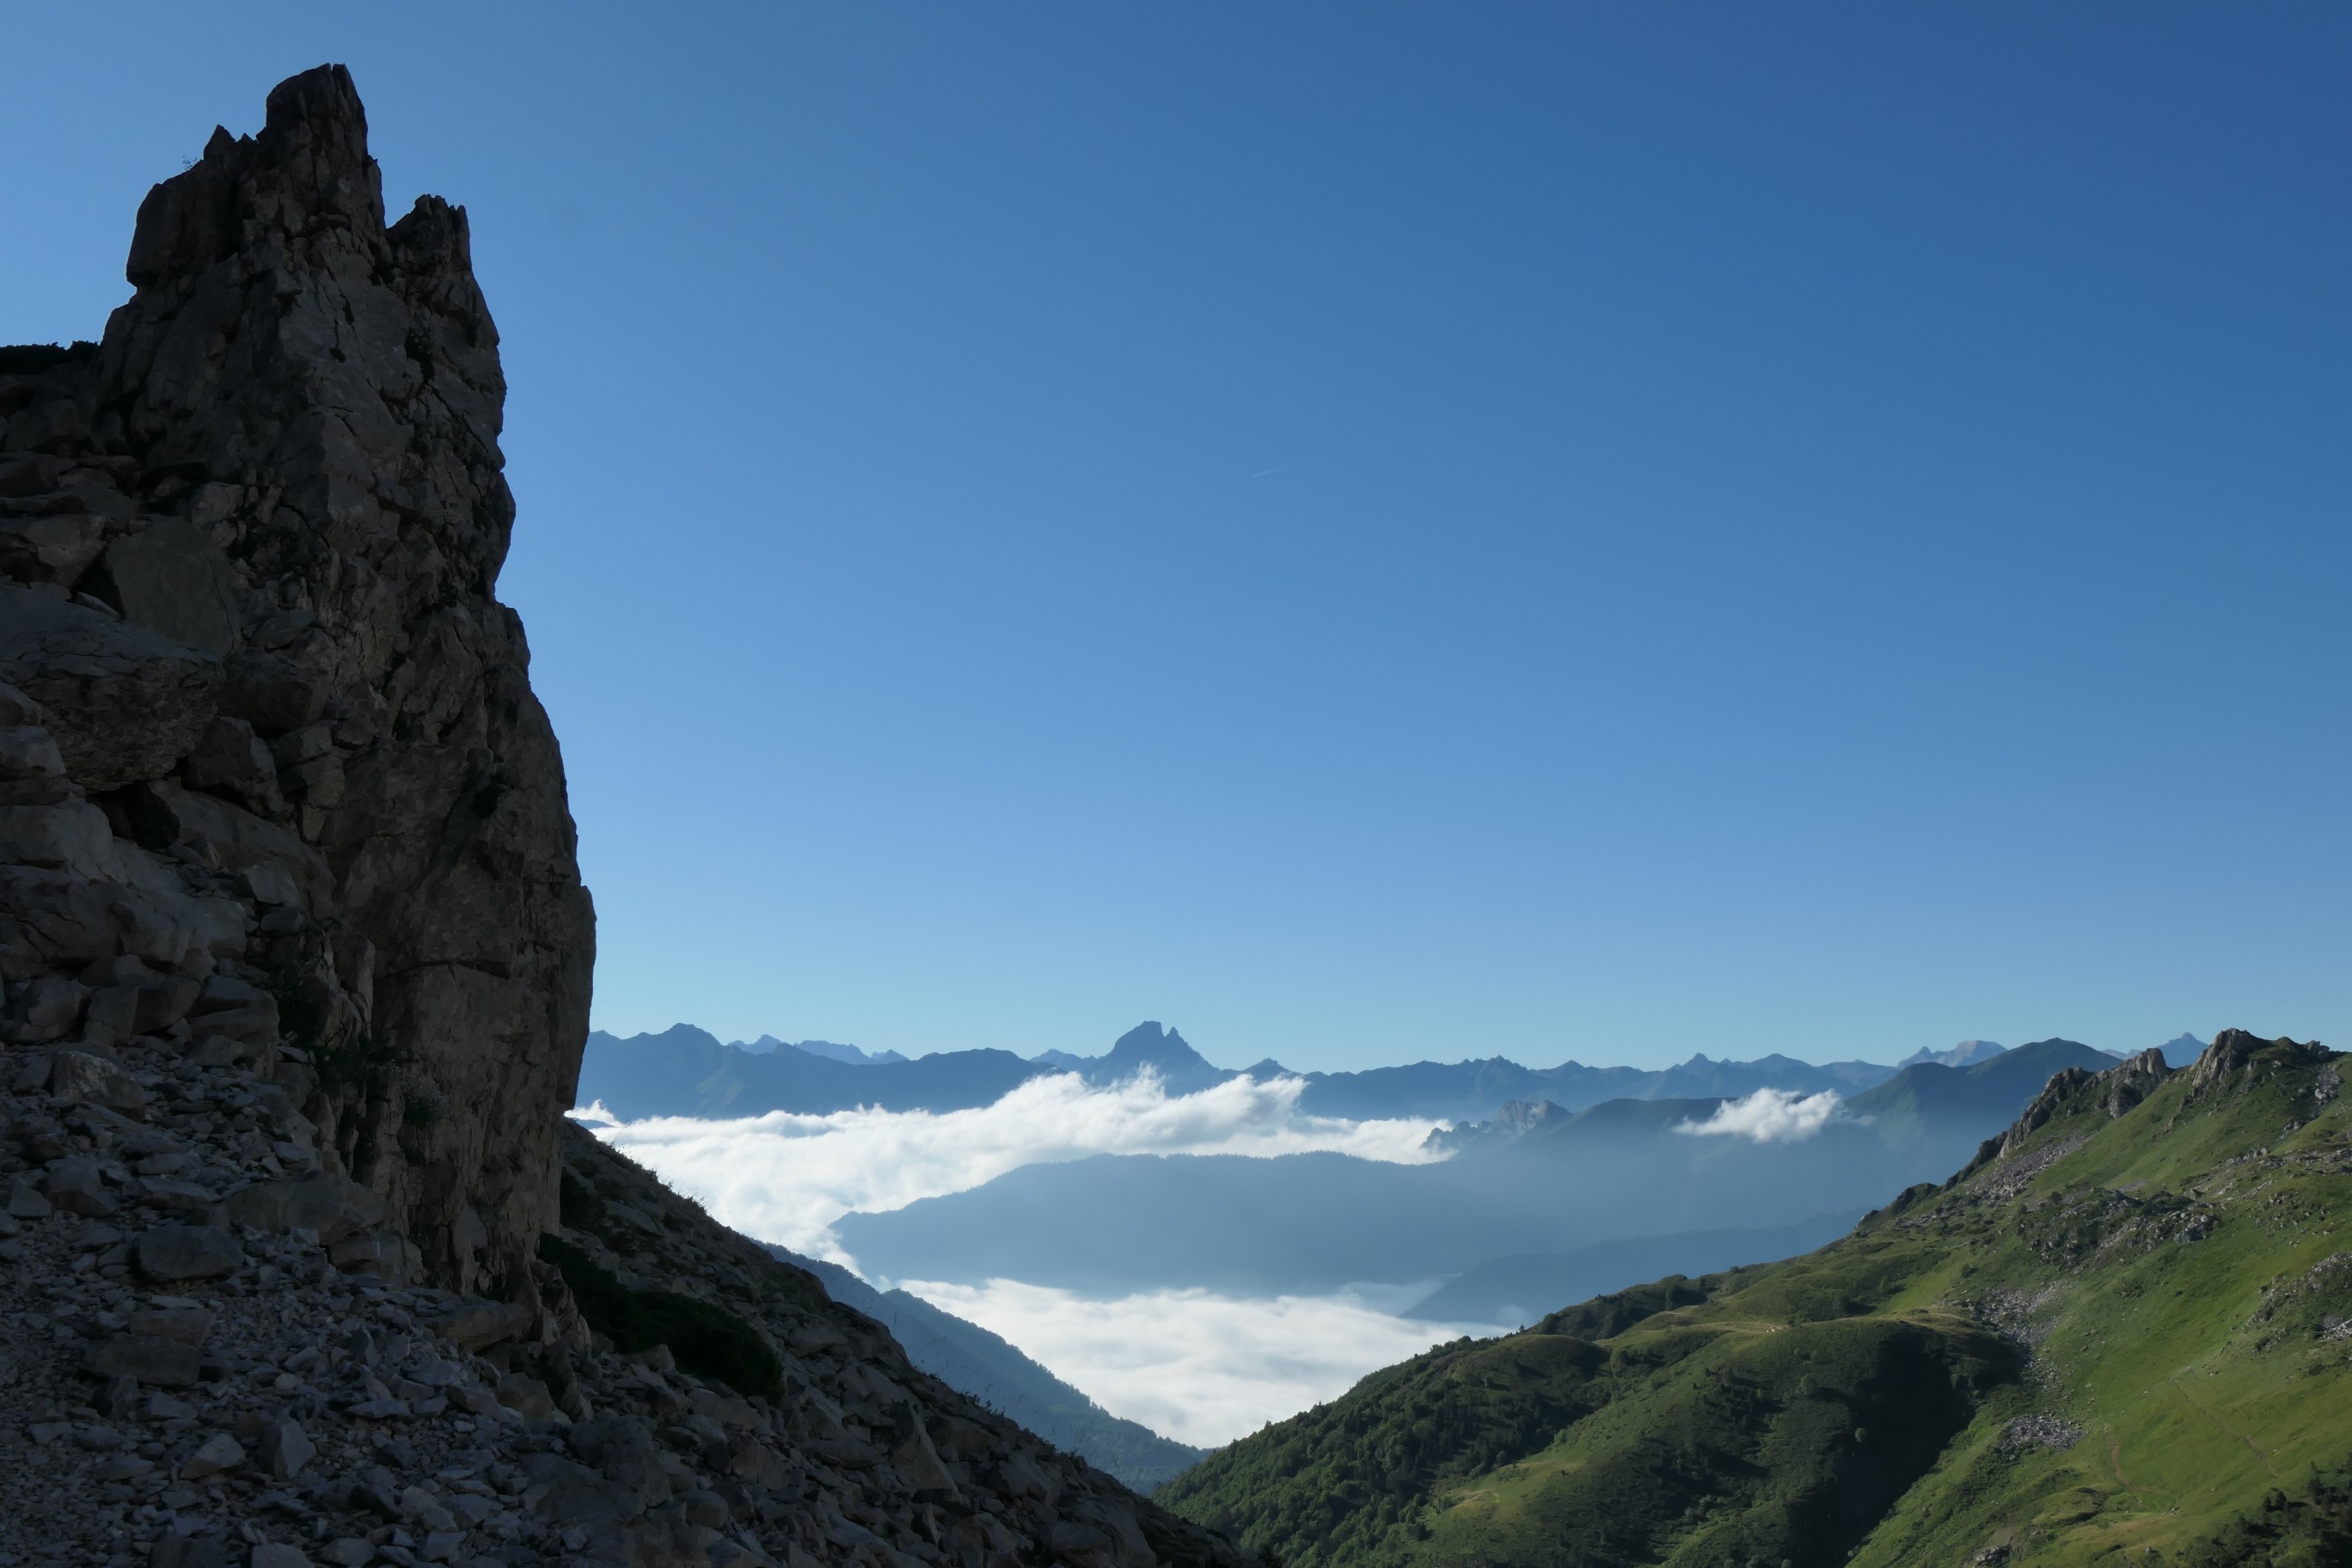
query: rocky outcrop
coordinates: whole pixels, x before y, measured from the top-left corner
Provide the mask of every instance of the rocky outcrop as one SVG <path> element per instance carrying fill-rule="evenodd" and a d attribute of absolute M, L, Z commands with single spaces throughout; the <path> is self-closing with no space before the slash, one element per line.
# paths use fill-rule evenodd
<path fill-rule="evenodd" d="M 2106 1107 L 2110 1119 L 2120 1117 L 2137 1106 L 2165 1081 L 2171 1072 L 2161 1049 L 2150 1049 L 2129 1058 L 2117 1067 L 2099 1076 L 2107 1088 Z"/>
<path fill-rule="evenodd" d="M 495 329 L 470 271 L 464 211 L 431 196 L 388 227 L 360 102 L 347 72 L 322 67 L 278 87 L 258 135 L 215 134 L 200 160 L 142 203 L 126 272 L 136 289 L 93 348 L 0 354 L 0 679 L 14 688 L 0 740 L 0 859 L 9 891 L 0 944 L 13 1014 L 65 983 L 90 990 L 227 979 L 256 993 L 236 1040 L 287 1083 L 319 1135 L 298 1164 L 351 1176 L 383 1195 L 435 1280 L 527 1298 L 534 1239 L 551 1215 L 557 1112 L 570 1104 L 585 1027 L 593 937 L 554 737 L 530 688 L 522 627 L 493 593 L 515 515 L 498 447 L 503 390 Z M 138 1032 L 92 1002 L 63 1032 L 101 1049 Z"/>
<path fill-rule="evenodd" d="M 515 510 L 500 474 L 498 337 L 469 271 L 464 212 L 429 196 L 387 228 L 358 97 L 341 67 L 282 83 L 257 136 L 215 132 L 200 161 L 146 198 L 127 268 L 136 291 L 95 345 L 0 349 L 0 1560 L 176 1568 L 568 1563 L 639 1567 L 1239 1568 L 1233 1550 L 911 1368 L 886 1332 L 567 1123 L 585 1029 L 593 935 L 554 739 L 530 687 L 520 624 L 493 594 Z"/>
<path fill-rule="evenodd" d="M 2285 1037 L 2269 1041 L 2244 1030 L 2231 1028 L 2220 1031 L 2189 1072 L 2191 1094 L 2223 1092 L 2248 1088 L 2263 1069 L 2259 1058 L 2266 1056 L 2288 1062 L 2325 1062 L 2334 1054 L 2317 1042 L 2301 1043 Z"/>
<path fill-rule="evenodd" d="M 2056 1117 L 2096 1105 L 2111 1120 L 2126 1115 L 2178 1073 L 2185 1073 L 2190 1097 L 2227 1093 L 2249 1087 L 2268 1066 L 2328 1063 L 2336 1054 L 2316 1042 L 2302 1043 L 2285 1037 L 2271 1041 L 2235 1028 L 2221 1030 L 2192 1066 L 2179 1069 L 2169 1068 L 2161 1049 L 2149 1049 L 2096 1075 L 2073 1067 L 2054 1074 L 2012 1124 L 1999 1136 L 1983 1142 L 1971 1162 L 1945 1185 L 1955 1186 L 1986 1167 L 2005 1161 L 2026 1145 L 2034 1133 Z M 2321 1089 L 2322 1103 L 2336 1092 L 2333 1079 Z"/>

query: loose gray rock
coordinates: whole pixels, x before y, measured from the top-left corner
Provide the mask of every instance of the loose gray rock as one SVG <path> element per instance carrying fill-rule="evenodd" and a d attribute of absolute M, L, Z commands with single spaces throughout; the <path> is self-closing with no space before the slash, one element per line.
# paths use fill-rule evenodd
<path fill-rule="evenodd" d="M 22 1219 L 36 1219 L 48 1217 L 54 1211 L 54 1207 L 43 1194 L 33 1178 L 27 1175 L 19 1175 L 12 1178 L 6 1205 L 7 1212 L 12 1217 Z"/>
<path fill-rule="evenodd" d="M 318 1450 L 298 1422 L 288 1419 L 269 1423 L 261 1433 L 257 1450 L 260 1466 L 276 1479 L 296 1479 L 315 1456 Z"/>
<path fill-rule="evenodd" d="M 209 1336 L 219 1316 L 214 1310 L 190 1305 L 180 1308 L 157 1308 L 131 1312 L 127 1319 L 129 1331 L 135 1335 L 147 1335 L 175 1341 L 187 1345 L 200 1347 Z"/>
<path fill-rule="evenodd" d="M 47 1173 L 47 1199 L 58 1210 L 90 1216 L 111 1215 L 120 1208 L 117 1200 L 106 1189 L 99 1162 L 86 1158 L 67 1158 L 53 1163 Z M 90 1060 L 70 1052 L 58 1065 L 61 1078 L 64 1060 Z"/>
<path fill-rule="evenodd" d="M 540 1380 L 520 1373 L 509 1373 L 499 1379 L 496 1392 L 499 1402 L 530 1421 L 547 1420 L 554 1415 L 555 1405 L 547 1385 Z"/>
<path fill-rule="evenodd" d="M 106 1378 L 131 1377 L 142 1385 L 173 1387 L 194 1385 L 200 1378 L 202 1356 L 196 1345 L 181 1339 L 129 1331 L 101 1342 L 88 1352 L 86 1369 L 94 1375 Z"/>
<path fill-rule="evenodd" d="M 182 1462 L 176 1472 L 182 1479 L 200 1479 L 239 1467 L 246 1461 L 246 1450 L 227 1433 L 215 1432 L 205 1438 L 191 1455 Z"/>
<path fill-rule="evenodd" d="M 183 1537 L 167 1532 L 156 1540 L 149 1560 L 151 1568 L 232 1568 L 227 1549 L 219 1538 L 212 1536 Z"/>
<path fill-rule="evenodd" d="M 132 1244 L 133 1258 L 140 1271 L 152 1279 L 175 1281 L 214 1278 L 233 1272 L 246 1260 L 243 1248 L 227 1229 L 213 1226 L 163 1225 L 141 1234 Z"/>
<path fill-rule="evenodd" d="M 636 1495 L 609 1481 L 586 1467 L 551 1453 L 527 1455 L 520 1466 L 534 1490 L 544 1488 L 535 1509 L 540 1518 L 566 1526 L 592 1531 L 636 1517 L 644 1509 Z"/>
<path fill-rule="evenodd" d="M 79 1050 L 67 1049 L 54 1053 L 48 1092 L 66 1102 L 89 1102 L 127 1111 L 143 1108 L 148 1099 L 145 1089 L 131 1076 L 116 1065 Z"/>

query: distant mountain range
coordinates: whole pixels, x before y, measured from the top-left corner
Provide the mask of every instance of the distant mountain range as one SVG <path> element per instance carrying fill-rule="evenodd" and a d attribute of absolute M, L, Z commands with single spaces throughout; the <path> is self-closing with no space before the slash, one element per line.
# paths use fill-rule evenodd
<path fill-rule="evenodd" d="M 816 1039 L 785 1042 L 771 1035 L 763 1035 L 755 1042 L 730 1042 L 728 1048 L 757 1055 L 768 1055 L 779 1050 L 789 1049 L 833 1060 L 856 1065 L 877 1065 L 903 1062 L 910 1059 L 891 1049 L 869 1053 L 855 1046 Z"/>
<path fill-rule="evenodd" d="M 1487 1321 L 1664 1273 L 1699 1273 L 1793 1255 L 1827 1238 L 1826 1224 L 1958 1167 L 2063 1068 L 2105 1070 L 2115 1055 L 2056 1038 L 2011 1049 L 1976 1039 L 1892 1067 L 1853 1060 L 1817 1066 L 1779 1054 L 1742 1063 L 1698 1057 L 1663 1070 L 1580 1064 L 1531 1069 L 1502 1058 L 1295 1076 L 1271 1059 L 1237 1071 L 1210 1064 L 1175 1031 L 1146 1022 L 1096 1058 L 971 1049 L 896 1060 L 825 1042 L 726 1044 L 691 1025 L 625 1039 L 591 1035 L 577 1096 L 622 1118 L 749 1116 L 775 1109 L 818 1115 L 863 1106 L 937 1112 L 987 1105 L 1037 1075 L 1070 1073 L 1104 1087 L 1151 1071 L 1172 1095 L 1199 1091 L 1240 1076 L 1302 1078 L 1301 1110 L 1330 1117 L 1444 1119 L 1428 1141 L 1444 1162 L 1405 1166 L 1324 1152 L 1282 1156 L 1109 1156 L 1017 1169 L 978 1188 L 839 1221 L 835 1231 L 870 1278 L 974 1283 L 998 1276 L 1095 1294 L 1199 1287 L 1248 1296 L 1332 1291 L 1355 1283 L 1438 1285 L 1414 1313 L 1441 1321 Z M 1766 1089 L 1814 1112 L 1798 1131 L 1725 1131 L 1717 1114 Z M 2184 1061 L 2202 1045 L 2186 1035 L 2165 1048 Z"/>
<path fill-rule="evenodd" d="M 1148 1491 L 1198 1462 L 1207 1452 L 1160 1436 L 1139 1424 L 1112 1415 L 1003 1338 L 900 1289 L 878 1290 L 845 1268 L 772 1246 L 769 1250 L 781 1259 L 814 1272 L 835 1300 L 863 1312 L 888 1328 L 915 1365 L 1043 1436 L 1061 1449 L 1079 1455 L 1139 1491 Z"/>
<path fill-rule="evenodd" d="M 2001 1053 L 2006 1048 L 1994 1042 L 1969 1038 L 1945 1051 L 1932 1052 L 1924 1048 L 1914 1053 L 1897 1064 L 1898 1068 L 1930 1062 L 1951 1067 L 1970 1066 Z"/>
<path fill-rule="evenodd" d="M 1027 1059 L 1000 1049 L 939 1052 L 915 1059 L 816 1040 L 791 1045 L 767 1035 L 752 1045 L 726 1044 L 690 1024 L 623 1039 L 599 1030 L 589 1036 L 576 1098 L 581 1106 L 598 1101 L 624 1121 L 653 1116 L 740 1117 L 777 1110 L 821 1114 L 864 1106 L 933 1112 L 985 1106 L 1033 1076 L 1072 1072 L 1098 1086 L 1125 1081 L 1148 1067 L 1173 1095 L 1194 1092 L 1244 1075 L 1303 1079 L 1299 1110 L 1307 1114 L 1359 1120 L 1423 1117 L 1459 1122 L 1492 1118 L 1507 1102 L 1550 1103 L 1575 1111 L 1614 1100 L 1661 1101 L 1737 1098 L 1768 1088 L 1808 1095 L 1827 1091 L 1852 1096 L 1881 1085 L 1914 1065 L 1969 1066 L 1999 1058 L 2002 1047 L 1973 1039 L 1942 1053 L 1919 1052 L 1897 1067 L 1846 1060 L 1818 1066 L 1778 1054 L 1742 1063 L 1703 1056 L 1664 1069 L 1562 1064 L 1536 1069 L 1499 1058 L 1332 1073 L 1293 1073 L 1271 1058 L 1241 1070 L 1210 1064 L 1175 1031 L 1149 1021 L 1119 1037 L 1108 1053 L 1090 1058 L 1051 1050 Z M 2184 1059 L 2203 1047 L 2185 1035 L 2165 1048 Z"/>
<path fill-rule="evenodd" d="M 1616 1282 L 1721 1267 L 1724 1249 L 1743 1263 L 1802 1250 L 1817 1216 L 1877 1205 L 1913 1183 L 1948 1176 L 2064 1068 L 2105 1070 L 2114 1058 L 2076 1042 L 2048 1039 L 1962 1068 L 1919 1062 L 1853 1099 L 1808 1135 L 1779 1142 L 1698 1132 L 1731 1098 L 1617 1099 L 1581 1108 L 1528 1102 L 1436 1137 L 1452 1159 L 1412 1166 L 1318 1152 L 1271 1158 L 1123 1155 L 1019 1168 L 981 1187 L 883 1213 L 846 1215 L 835 1230 L 868 1276 L 974 1283 L 997 1276 L 1094 1294 L 1197 1286 L 1250 1297 L 1328 1292 L 1353 1283 L 1431 1281 L 1536 1255 L 1566 1255 L 1629 1238 L 1648 1238 L 1643 1263 L 1625 1262 Z M 1607 1255 L 1586 1255 L 1582 1280 L 1607 1275 Z M 1515 1304 L 1504 1289 L 1476 1297 L 1496 1308 Z M 1724 1231 L 1766 1233 L 1735 1243 Z"/>

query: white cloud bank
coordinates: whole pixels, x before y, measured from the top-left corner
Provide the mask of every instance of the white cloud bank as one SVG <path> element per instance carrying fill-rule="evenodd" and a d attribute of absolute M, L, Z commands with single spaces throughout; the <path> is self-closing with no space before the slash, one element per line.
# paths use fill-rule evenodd
<path fill-rule="evenodd" d="M 1200 1289 L 1155 1291 L 1112 1300 L 1089 1300 L 1062 1290 L 999 1279 L 976 1287 L 909 1280 L 901 1287 L 1006 1339 L 1109 1411 L 1178 1440 L 1206 1447 L 1222 1445 L 1346 1392 L 1361 1376 L 1465 1333 L 1489 1335 L 1506 1331 L 1495 1325 L 1451 1325 L 1391 1317 L 1369 1293 L 1253 1300 L 1220 1296 Z"/>
<path fill-rule="evenodd" d="M 1741 1098 L 1720 1103 L 1705 1121 L 1677 1121 L 1671 1131 L 1691 1136 L 1740 1136 L 1759 1143 L 1802 1142 L 1817 1135 L 1842 1105 L 1842 1098 L 1835 1090 L 1824 1090 L 1807 1097 L 1791 1090 L 1765 1088 Z"/>
<path fill-rule="evenodd" d="M 845 1212 L 893 1210 L 921 1198 L 968 1190 L 1026 1164 L 1070 1161 L 1103 1153 L 1276 1155 L 1328 1150 L 1391 1163 L 1425 1163 L 1437 1158 L 1419 1146 L 1437 1122 L 1427 1119 L 1359 1121 L 1301 1115 L 1296 1110 L 1304 1080 L 1239 1078 L 1194 1094 L 1172 1097 L 1149 1074 L 1115 1086 L 1091 1089 L 1074 1074 L 1031 1079 L 987 1107 L 938 1113 L 864 1109 L 821 1115 L 778 1112 L 732 1121 L 663 1117 L 622 1124 L 597 1105 L 574 1114 L 600 1137 L 704 1204 L 722 1224 L 808 1255 L 850 1264 L 829 1228 Z"/>

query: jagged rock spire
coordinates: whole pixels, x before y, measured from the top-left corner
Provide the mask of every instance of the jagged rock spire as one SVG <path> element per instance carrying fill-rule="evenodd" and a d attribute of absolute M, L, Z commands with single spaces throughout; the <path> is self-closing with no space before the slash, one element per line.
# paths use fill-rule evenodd
<path fill-rule="evenodd" d="M 93 794 L 120 838 L 204 865 L 270 861 L 312 896 L 238 958 L 278 984 L 289 1004 L 288 1040 L 317 1052 L 322 1157 L 385 1194 L 429 1271 L 447 1284 L 530 1294 L 536 1236 L 551 1223 L 556 1120 L 570 1104 L 586 1025 L 593 934 L 555 739 L 530 687 L 521 624 L 494 595 L 515 515 L 498 445 L 504 392 L 495 326 L 473 277 L 464 209 L 428 195 L 389 228 L 360 98 L 346 68 L 326 65 L 279 84 L 256 135 L 215 132 L 197 163 L 153 188 L 142 205 L 126 271 L 137 292 L 111 316 L 95 356 L 64 358 L 0 388 L 16 496 L 51 486 L 58 494 L 7 568 L 55 600 L 21 599 L 0 672 L 46 702 L 73 780 Z M 127 647 L 113 709 L 60 672 L 68 643 L 151 634 L 182 649 L 191 672 Z"/>

